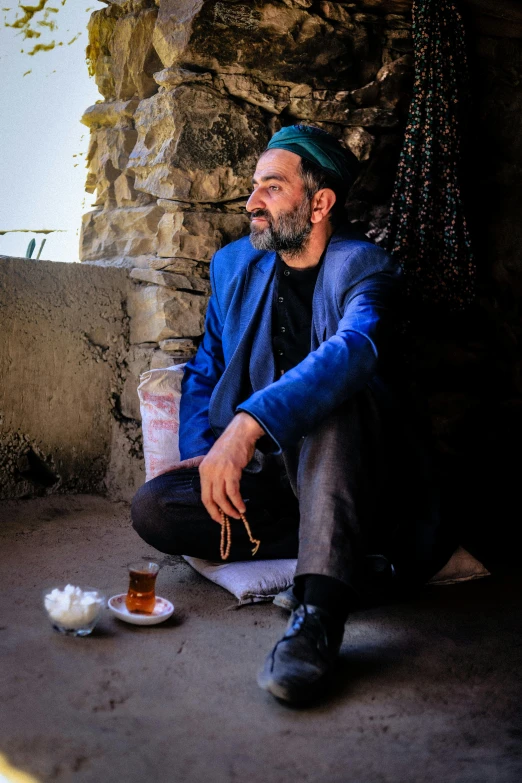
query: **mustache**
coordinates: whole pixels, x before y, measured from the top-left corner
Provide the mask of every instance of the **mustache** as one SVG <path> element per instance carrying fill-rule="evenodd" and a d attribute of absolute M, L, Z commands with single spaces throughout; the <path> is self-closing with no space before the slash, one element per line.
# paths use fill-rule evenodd
<path fill-rule="evenodd" d="M 260 218 L 260 217 L 264 218 L 269 222 L 271 222 L 271 217 L 270 213 L 266 210 L 262 209 L 257 209 L 252 212 L 250 216 L 250 221 L 254 218 Z"/>

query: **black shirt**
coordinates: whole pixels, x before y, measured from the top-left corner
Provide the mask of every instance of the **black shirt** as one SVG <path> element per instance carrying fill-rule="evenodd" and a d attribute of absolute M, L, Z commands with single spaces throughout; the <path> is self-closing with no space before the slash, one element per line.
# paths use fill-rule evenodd
<path fill-rule="evenodd" d="M 321 260 L 316 266 L 304 269 L 299 269 L 287 266 L 281 258 L 277 255 L 276 268 L 276 281 L 272 323 L 272 340 L 276 369 L 276 378 L 299 363 L 307 356 L 311 349 L 312 303 L 315 286 L 321 265 Z"/>

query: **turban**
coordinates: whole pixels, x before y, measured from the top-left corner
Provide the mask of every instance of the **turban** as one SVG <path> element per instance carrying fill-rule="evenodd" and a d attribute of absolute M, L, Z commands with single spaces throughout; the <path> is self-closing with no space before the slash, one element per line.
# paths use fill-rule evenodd
<path fill-rule="evenodd" d="M 338 141 L 329 133 L 316 127 L 303 125 L 285 126 L 271 137 L 266 149 L 284 149 L 294 153 L 318 166 L 342 182 L 347 190 L 352 185 L 357 173 L 357 158 L 349 151 L 344 149 Z"/>

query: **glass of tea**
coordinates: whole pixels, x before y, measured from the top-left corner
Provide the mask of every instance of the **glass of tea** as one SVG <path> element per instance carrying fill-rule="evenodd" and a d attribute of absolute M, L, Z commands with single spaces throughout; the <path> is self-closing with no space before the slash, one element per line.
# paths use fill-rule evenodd
<path fill-rule="evenodd" d="M 160 568 L 159 564 L 153 561 L 144 560 L 130 563 L 128 566 L 129 574 L 129 586 L 125 602 L 129 612 L 148 614 L 152 614 L 156 604 L 155 586 L 156 578 Z"/>

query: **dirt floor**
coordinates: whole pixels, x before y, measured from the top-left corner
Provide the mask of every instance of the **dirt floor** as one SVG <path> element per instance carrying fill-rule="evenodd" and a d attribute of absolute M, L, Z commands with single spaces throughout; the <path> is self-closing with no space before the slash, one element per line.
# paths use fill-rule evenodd
<path fill-rule="evenodd" d="M 127 562 L 152 552 L 130 529 L 128 506 L 92 496 L 54 497 L 3 503 L 0 512 L 0 562 L 3 589 L 0 598 L 1 683 L 0 688 L 0 759 L 42 781 L 74 781 L 89 783 L 307 783 L 465 783 L 519 783 L 522 779 L 521 661 L 522 657 L 521 592 L 522 574 L 510 568 L 483 580 L 449 587 L 431 587 L 411 601 L 357 612 L 347 627 L 335 688 L 324 703 L 307 709 L 285 708 L 256 686 L 255 673 L 284 627 L 287 614 L 269 603 L 232 610 L 235 598 L 202 578 L 180 559 L 166 557 L 157 582 L 158 593 L 175 602 L 176 614 L 162 625 L 147 628 L 127 625 L 107 614 L 89 638 L 64 638 L 52 629 L 42 608 L 42 588 L 68 582 L 95 585 L 113 594 L 127 590 Z"/>

